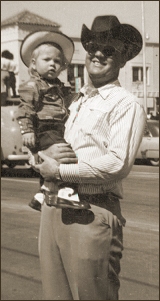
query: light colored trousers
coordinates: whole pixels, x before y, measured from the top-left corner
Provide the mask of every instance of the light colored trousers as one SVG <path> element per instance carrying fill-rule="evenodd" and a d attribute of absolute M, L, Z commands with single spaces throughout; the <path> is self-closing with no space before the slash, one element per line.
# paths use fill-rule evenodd
<path fill-rule="evenodd" d="M 43 293 L 43 300 L 118 300 L 119 281 L 118 276 L 120 269 L 120 260 L 122 256 L 122 227 L 119 225 L 117 217 L 107 210 L 92 204 L 90 210 L 57 209 L 54 207 L 48 207 L 45 203 L 42 207 L 39 240 L 39 248 Z"/>

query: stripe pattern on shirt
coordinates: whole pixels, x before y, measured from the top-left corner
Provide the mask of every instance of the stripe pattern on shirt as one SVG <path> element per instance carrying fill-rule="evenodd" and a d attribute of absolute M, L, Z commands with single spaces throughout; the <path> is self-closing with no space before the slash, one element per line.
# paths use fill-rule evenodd
<path fill-rule="evenodd" d="M 138 102 L 137 98 L 120 86 L 119 82 L 117 81 L 98 89 L 98 93 L 93 96 L 89 97 L 85 91 L 85 87 L 81 89 L 82 96 L 76 101 L 71 104 L 70 109 L 70 115 L 66 123 L 65 138 L 71 145 L 78 157 L 78 164 L 60 164 L 60 173 L 63 181 L 79 183 L 79 192 L 84 193 L 93 194 L 111 192 L 121 198 L 123 197 L 122 181 L 129 173 L 133 165 L 138 148 L 142 139 L 146 119 L 146 115 L 143 108 Z"/>

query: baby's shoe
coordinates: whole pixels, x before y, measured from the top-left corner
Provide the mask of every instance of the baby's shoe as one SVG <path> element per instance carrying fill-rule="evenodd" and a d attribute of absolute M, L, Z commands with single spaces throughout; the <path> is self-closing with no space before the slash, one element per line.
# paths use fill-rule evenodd
<path fill-rule="evenodd" d="M 89 209 L 91 208 L 90 204 L 86 201 L 80 201 L 78 194 L 75 190 L 69 187 L 65 187 L 61 189 L 60 189 L 58 193 L 57 202 L 55 205 L 56 207 L 60 208 L 64 208 L 81 209 Z"/>
<path fill-rule="evenodd" d="M 38 193 L 36 193 L 36 194 L 33 198 L 29 204 L 29 206 L 33 209 L 40 211 L 41 211 L 41 205 L 43 204 L 44 200 L 44 194 L 40 192 Z"/>

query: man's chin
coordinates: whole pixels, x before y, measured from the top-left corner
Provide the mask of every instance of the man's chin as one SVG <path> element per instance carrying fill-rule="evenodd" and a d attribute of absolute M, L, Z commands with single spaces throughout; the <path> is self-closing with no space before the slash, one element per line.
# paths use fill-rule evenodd
<path fill-rule="evenodd" d="M 102 74 L 94 72 L 90 73 L 89 72 L 89 77 L 92 79 L 97 79 L 104 78 L 104 76 Z"/>

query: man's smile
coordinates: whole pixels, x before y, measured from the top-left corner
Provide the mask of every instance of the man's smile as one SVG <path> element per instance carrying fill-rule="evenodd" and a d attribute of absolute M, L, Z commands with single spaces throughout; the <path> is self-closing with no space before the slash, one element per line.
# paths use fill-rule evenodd
<path fill-rule="evenodd" d="M 92 58 L 94 59 L 91 59 L 91 61 L 94 65 L 95 66 L 99 67 L 102 66 L 106 65 L 106 61 L 105 63 L 103 59 L 101 59 L 101 60 L 96 58 Z"/>

